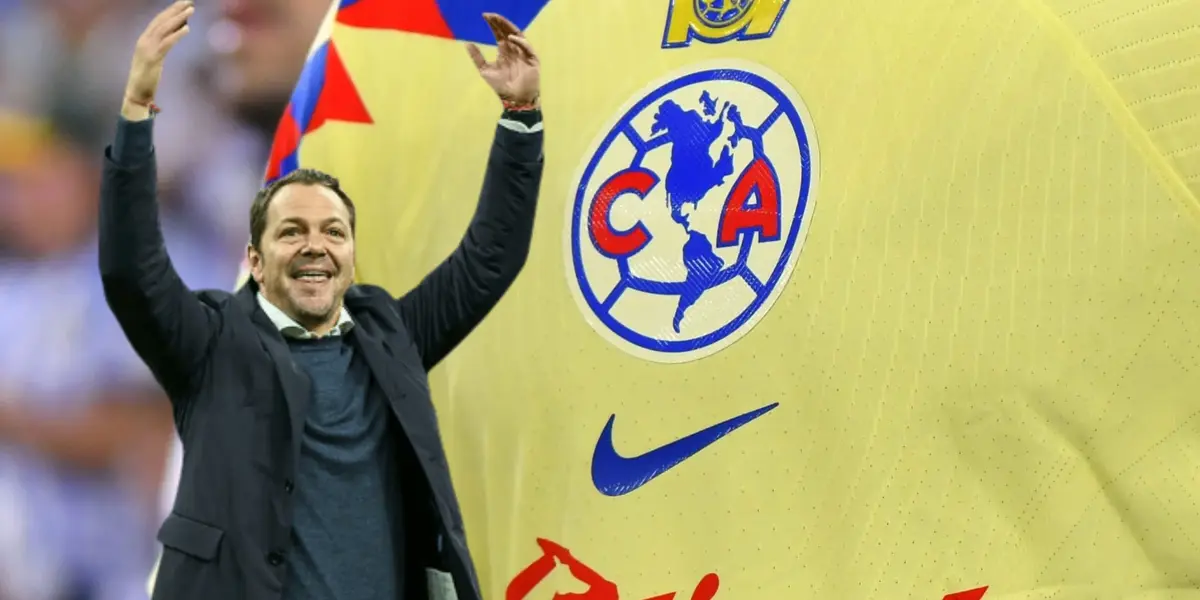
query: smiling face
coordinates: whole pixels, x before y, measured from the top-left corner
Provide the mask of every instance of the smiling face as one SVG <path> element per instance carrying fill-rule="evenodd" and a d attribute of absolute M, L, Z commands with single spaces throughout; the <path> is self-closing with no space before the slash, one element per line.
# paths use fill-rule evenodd
<path fill-rule="evenodd" d="M 351 214 L 347 205 L 335 191 L 326 186 L 313 183 L 292 183 L 282 186 L 269 198 L 261 238 L 247 249 L 252 275 L 266 299 L 298 323 L 314 333 L 325 334 L 335 325 L 342 306 L 343 296 L 353 281 L 355 253 Z"/>

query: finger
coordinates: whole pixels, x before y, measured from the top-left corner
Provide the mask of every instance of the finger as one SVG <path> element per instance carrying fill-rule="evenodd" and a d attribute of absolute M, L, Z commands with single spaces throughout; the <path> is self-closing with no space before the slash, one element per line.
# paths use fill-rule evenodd
<path fill-rule="evenodd" d="M 155 15 L 155 16 L 146 27 L 145 33 L 150 34 L 148 33 L 156 32 L 160 29 L 161 23 L 171 15 L 176 7 L 176 5 L 172 4 Z"/>
<path fill-rule="evenodd" d="M 523 50 L 509 39 L 506 39 L 498 44 L 503 46 L 502 54 L 507 61 L 525 61 L 526 59 Z"/>
<path fill-rule="evenodd" d="M 538 60 L 537 54 L 535 53 L 531 44 L 523 37 L 516 35 L 510 35 L 507 40 L 520 49 L 523 54 L 525 59 L 532 62 L 537 62 Z"/>
<path fill-rule="evenodd" d="M 499 24 L 493 21 L 489 21 L 489 26 L 495 39 L 498 45 L 504 41 L 507 37 L 507 33 L 503 30 Z"/>
<path fill-rule="evenodd" d="M 160 43 L 168 36 L 175 32 L 184 24 L 194 11 L 193 5 L 189 2 L 182 2 L 172 6 L 160 16 L 152 27 L 147 30 L 147 36 L 155 43 Z"/>
<path fill-rule="evenodd" d="M 521 57 L 520 50 L 506 40 L 497 42 L 498 54 L 497 62 L 519 60 Z"/>
<path fill-rule="evenodd" d="M 162 50 L 165 53 L 170 51 L 178 42 L 181 39 L 189 33 L 190 29 L 188 25 L 185 24 L 173 33 L 168 34 L 166 38 L 163 39 Z"/>
<path fill-rule="evenodd" d="M 523 61 L 525 60 L 523 52 L 520 47 L 513 43 L 508 38 L 498 44 L 502 49 L 501 51 L 506 60 L 511 61 Z"/>
<path fill-rule="evenodd" d="M 189 0 L 179 0 L 160 12 L 151 22 L 147 29 L 148 32 L 152 32 L 161 37 L 171 32 L 172 30 L 167 29 L 168 22 L 187 9 L 193 7 L 193 3 Z"/>
<path fill-rule="evenodd" d="M 499 28 L 507 35 L 517 35 L 521 37 L 522 33 L 518 27 L 502 15 L 494 13 L 492 14 Z"/>
<path fill-rule="evenodd" d="M 484 17 L 498 45 L 502 41 L 507 37 L 507 33 L 502 30 L 500 25 L 496 19 L 499 16 L 491 13 L 485 13 Z"/>
<path fill-rule="evenodd" d="M 487 67 L 488 63 L 477 45 L 473 43 L 468 43 L 466 47 L 469 55 L 477 68 L 481 70 Z"/>
<path fill-rule="evenodd" d="M 171 16 L 162 23 L 162 30 L 161 34 L 164 40 L 172 35 L 182 28 L 186 26 L 190 17 L 194 14 L 194 6 L 189 5 L 183 10 Z"/>

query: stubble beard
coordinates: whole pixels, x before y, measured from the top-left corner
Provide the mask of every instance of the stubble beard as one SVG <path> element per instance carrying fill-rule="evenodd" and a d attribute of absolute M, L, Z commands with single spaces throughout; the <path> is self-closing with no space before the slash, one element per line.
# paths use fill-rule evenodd
<path fill-rule="evenodd" d="M 295 319 L 302 325 L 311 330 L 327 324 L 334 318 L 335 311 L 340 307 L 340 294 L 334 290 L 330 295 L 325 297 L 319 296 L 306 297 L 299 294 L 288 295 L 288 303 Z"/>
<path fill-rule="evenodd" d="M 298 290 L 292 289 L 286 276 L 281 276 L 280 280 L 270 287 L 272 298 L 268 298 L 281 310 L 300 325 L 310 330 L 316 329 L 328 323 L 333 317 L 335 311 L 340 305 L 341 294 L 335 290 L 329 297 L 311 296 L 302 296 Z"/>

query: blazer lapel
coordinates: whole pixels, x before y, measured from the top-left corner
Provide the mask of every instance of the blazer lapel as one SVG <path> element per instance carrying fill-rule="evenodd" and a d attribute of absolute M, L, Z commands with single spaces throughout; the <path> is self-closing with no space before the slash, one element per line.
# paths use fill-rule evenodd
<path fill-rule="evenodd" d="M 391 402 L 395 403 L 397 399 L 397 392 L 394 379 L 391 375 L 391 367 L 387 350 L 382 342 L 367 331 L 356 318 L 356 326 L 349 332 L 349 336 L 356 349 L 366 362 L 374 380 Z"/>
<path fill-rule="evenodd" d="M 385 339 L 376 336 L 363 325 L 365 319 L 351 310 L 357 324 L 349 333 L 356 349 L 366 361 L 375 383 L 381 390 L 408 441 L 412 444 L 419 462 L 430 480 L 440 478 L 438 463 L 445 464 L 440 442 L 436 437 L 437 425 L 436 418 L 431 404 L 411 398 L 405 386 L 411 379 L 416 386 L 424 374 L 419 365 L 413 366 L 397 358 Z"/>
<path fill-rule="evenodd" d="M 413 426 L 419 426 L 421 416 L 413 413 L 414 405 L 407 401 L 407 396 L 400 388 L 400 373 L 407 367 L 395 358 L 386 341 L 376 337 L 364 327 L 356 315 L 356 320 L 359 324 L 350 331 L 349 335 L 356 348 L 366 362 L 371 372 L 374 382 L 378 385 L 407 437 L 413 441 Z"/>
<path fill-rule="evenodd" d="M 310 377 L 293 361 L 290 351 L 278 329 L 258 304 L 256 296 L 257 292 L 256 286 L 247 285 L 238 291 L 238 300 L 250 313 L 251 319 L 255 324 L 260 341 L 271 357 L 275 369 L 288 407 L 293 456 L 299 456 L 303 434 L 303 429 L 311 399 L 312 390 Z"/>

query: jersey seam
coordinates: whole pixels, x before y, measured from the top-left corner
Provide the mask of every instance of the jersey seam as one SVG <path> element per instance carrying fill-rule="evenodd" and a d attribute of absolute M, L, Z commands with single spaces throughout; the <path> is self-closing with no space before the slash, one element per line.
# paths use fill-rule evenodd
<path fill-rule="evenodd" d="M 1173 167 L 1167 157 L 1150 136 L 1149 132 L 1133 112 L 1130 105 L 1098 64 L 1095 56 L 1082 44 L 1077 35 L 1041 0 L 1021 0 L 1028 10 L 1037 15 L 1060 45 L 1078 59 L 1080 74 L 1100 93 L 1102 101 L 1123 131 L 1125 137 L 1130 140 L 1149 163 L 1159 180 L 1169 191 L 1169 195 L 1177 202 L 1181 204 L 1196 226 L 1200 227 L 1200 201 L 1187 184 L 1182 174 Z"/>

